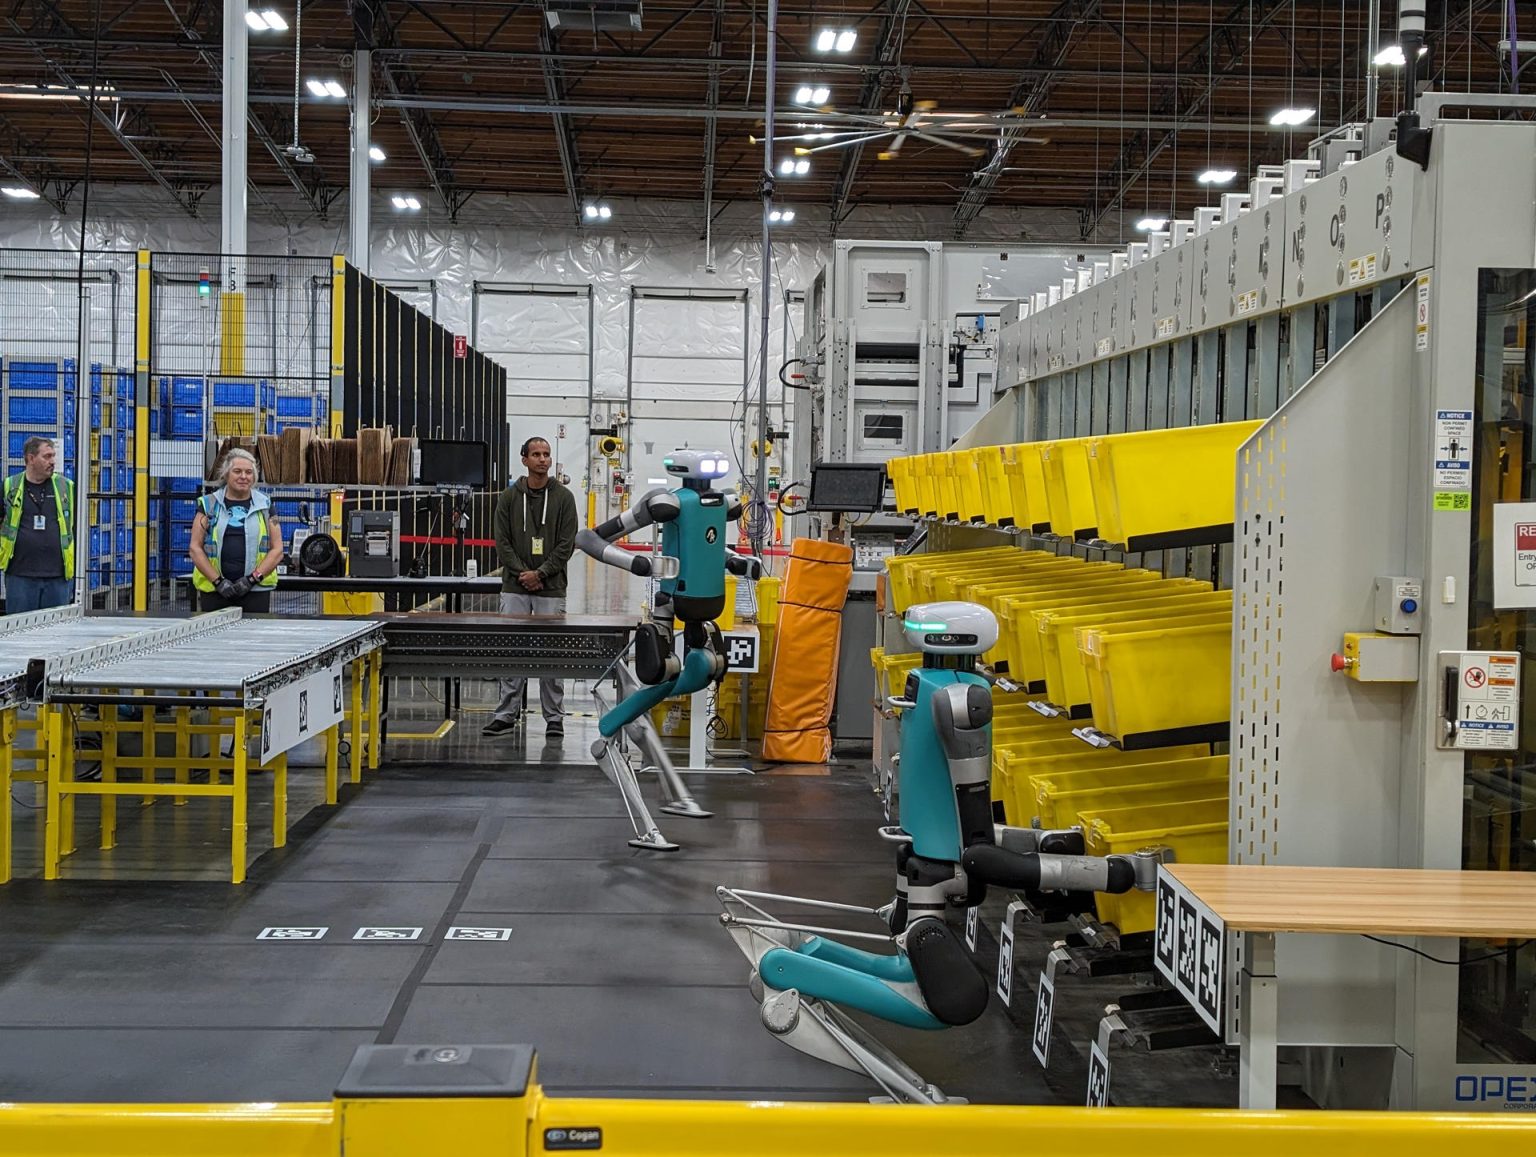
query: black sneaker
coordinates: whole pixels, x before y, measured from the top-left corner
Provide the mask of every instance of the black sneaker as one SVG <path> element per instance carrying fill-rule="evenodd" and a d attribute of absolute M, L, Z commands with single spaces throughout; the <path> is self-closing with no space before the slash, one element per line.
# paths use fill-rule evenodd
<path fill-rule="evenodd" d="M 548 722 L 545 735 L 547 740 L 562 739 L 564 735 L 563 724 L 561 720 L 556 719 Z"/>
<path fill-rule="evenodd" d="M 482 736 L 493 737 L 498 737 L 512 733 L 517 727 L 513 720 L 501 718 L 494 718 L 482 731 Z"/>

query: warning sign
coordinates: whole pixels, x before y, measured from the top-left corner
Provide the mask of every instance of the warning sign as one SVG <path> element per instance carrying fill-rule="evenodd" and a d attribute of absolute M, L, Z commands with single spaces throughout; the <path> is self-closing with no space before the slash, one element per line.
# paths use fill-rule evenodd
<path fill-rule="evenodd" d="M 1416 282 L 1417 306 L 1415 331 L 1416 335 L 1416 351 L 1423 352 L 1428 349 L 1430 338 L 1430 298 L 1431 274 L 1425 273 L 1419 275 Z"/>
<path fill-rule="evenodd" d="M 1454 711 L 1446 713 L 1452 720 L 1452 747 L 1463 749 L 1512 749 L 1518 747 L 1520 656 L 1515 653 L 1485 652 L 1463 652 L 1456 655 L 1459 678 L 1457 700 Z"/>

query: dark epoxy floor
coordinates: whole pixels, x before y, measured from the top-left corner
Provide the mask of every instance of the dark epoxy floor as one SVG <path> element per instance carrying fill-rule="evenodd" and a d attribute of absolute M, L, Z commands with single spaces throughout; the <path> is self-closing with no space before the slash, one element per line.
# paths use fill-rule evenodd
<path fill-rule="evenodd" d="M 713 888 L 722 883 L 872 906 L 892 894 L 892 851 L 874 833 L 882 819 L 863 764 L 689 779 L 715 820 L 657 819 L 684 850 L 669 855 L 632 851 L 620 797 L 585 755 L 595 732 L 595 704 L 576 687 L 567 687 L 567 738 L 551 746 L 534 718 L 531 738 L 481 739 L 496 690 L 466 683 L 458 727 L 442 740 L 391 740 L 386 767 L 324 809 L 320 772 L 300 754 L 291 767 L 289 847 L 270 850 L 270 794 L 258 780 L 251 796 L 249 881 L 228 885 L 228 803 L 120 805 L 119 847 L 95 849 L 95 800 L 78 802 L 78 852 L 65 861 L 65 880 L 37 880 L 41 825 L 30 784 L 15 788 L 18 881 L 0 889 L 0 1101 L 325 1101 L 358 1044 L 528 1042 L 539 1048 L 541 1081 L 553 1092 L 578 1095 L 857 1100 L 878 1092 L 865 1077 L 808 1058 L 768 1036 L 746 987 L 747 965 L 718 922 Z M 1082 1104 L 1089 1043 L 1104 1007 L 1136 981 L 1059 979 L 1052 1067 L 1044 1072 L 1029 1052 L 1035 978 L 1052 942 L 1068 930 L 1025 925 L 1019 929 L 1012 1009 L 995 997 L 978 1023 L 936 1034 L 871 1025 L 916 1070 L 951 1093 L 977 1102 Z M 1217 1049 L 1154 1056 L 1116 1051 L 1112 1098 L 1119 1104 L 1234 1105 L 1235 1062 Z M 393 730 L 430 732 L 443 715 L 437 683 L 396 687 Z M 976 965 L 993 978 L 1004 896 L 985 907 Z M 258 939 L 264 928 L 326 926 L 320 942 Z M 354 941 L 358 928 L 421 928 L 417 940 Z M 511 929 L 504 941 L 447 940 L 453 927 Z"/>

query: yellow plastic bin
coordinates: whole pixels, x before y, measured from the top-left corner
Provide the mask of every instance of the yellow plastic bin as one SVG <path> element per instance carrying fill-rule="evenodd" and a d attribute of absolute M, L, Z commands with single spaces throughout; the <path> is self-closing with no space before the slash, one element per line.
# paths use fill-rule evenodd
<path fill-rule="evenodd" d="M 1018 558 L 994 563 L 985 562 L 970 566 L 962 565 L 926 572 L 920 575 L 915 585 L 916 592 L 926 600 L 941 601 L 959 598 L 961 586 L 979 584 L 983 582 L 1002 583 L 1010 581 L 1028 581 L 1033 575 L 1046 571 L 1061 573 L 1091 565 L 1075 559 L 1065 559 L 1041 552 L 1016 551 Z"/>
<path fill-rule="evenodd" d="M 938 503 L 937 516 L 943 519 L 952 520 L 958 519 L 961 504 L 958 469 L 956 463 L 956 451 L 942 451 L 931 456 L 933 461 Z"/>
<path fill-rule="evenodd" d="M 1086 715 L 1090 705 L 1088 681 L 1076 643 L 1075 632 L 1080 627 L 1123 625 L 1158 619 L 1170 613 L 1230 612 L 1232 597 L 1230 591 L 1213 591 L 1209 583 L 1197 580 L 1171 580 L 1168 584 L 1148 589 L 1146 594 L 1116 605 L 1113 609 L 1064 607 L 1034 612 L 1044 665 L 1047 700 L 1054 705 Z"/>
<path fill-rule="evenodd" d="M 1212 752 L 1209 744 L 1192 744 L 1139 752 L 1127 752 L 1114 748 L 1096 748 L 1083 744 L 1080 750 L 1062 754 L 1048 755 L 1013 756 L 997 762 L 1006 766 L 1021 797 L 1021 814 L 1026 815 L 1028 824 L 1034 824 L 1038 818 L 1036 810 L 1034 780 L 1045 776 L 1060 777 L 1083 771 L 1101 772 L 1107 775 L 1134 769 L 1144 765 L 1208 758 Z"/>
<path fill-rule="evenodd" d="M 1156 807 L 1117 809 L 1080 813 L 1089 855 L 1132 854 L 1144 848 L 1166 846 L 1172 849 L 1176 863 L 1228 863 L 1229 830 L 1228 825 L 1229 804 L 1221 799 Z M 1155 901 L 1153 893 L 1134 891 L 1119 896 L 1099 895 L 1095 897 L 1100 921 L 1113 925 L 1123 934 L 1151 931 L 1155 928 Z"/>
<path fill-rule="evenodd" d="M 1228 756 L 1209 756 L 1201 758 L 1067 770 L 1040 770 L 1029 776 L 1028 786 L 1040 824 L 1047 829 L 1074 826 L 1079 812 L 1177 802 L 1187 799 L 1225 798 L 1228 792 L 1229 766 Z"/>
<path fill-rule="evenodd" d="M 1034 613 L 1038 611 L 1072 608 L 1110 610 L 1118 603 L 1157 588 L 1169 581 L 1151 571 L 1119 568 L 1117 563 L 1115 569 L 1098 574 L 1086 574 L 1070 577 L 1068 581 L 1050 586 L 1042 585 L 1004 598 L 998 603 L 1002 619 L 1007 622 L 1004 649 L 1007 656 L 1009 677 L 1043 691 L 1045 670 Z"/>
<path fill-rule="evenodd" d="M 1088 437 L 1040 444 L 1039 455 L 1048 507 L 1050 528 L 1056 535 L 1066 538 L 1094 537 L 1097 533 L 1095 511 L 1087 455 Z"/>
<path fill-rule="evenodd" d="M 1004 446 L 989 446 L 974 451 L 981 484 L 983 511 L 983 521 L 988 525 L 1004 528 L 1015 525 L 1014 512 L 1008 478 L 1004 471 Z"/>
<path fill-rule="evenodd" d="M 1114 627 L 1077 628 L 1078 643 L 1089 682 L 1094 726 L 1129 747 L 1156 744 L 1159 734 L 1224 725 L 1230 722 L 1232 627 L 1229 614 L 1217 622 L 1169 626 L 1152 630 L 1119 630 Z"/>
<path fill-rule="evenodd" d="M 916 480 L 912 471 L 914 459 L 911 455 L 889 459 L 886 468 L 893 486 L 896 507 L 899 512 L 912 516 L 919 514 L 919 504 Z"/>
<path fill-rule="evenodd" d="M 951 456 L 951 469 L 956 479 L 959 499 L 958 516 L 963 522 L 979 524 L 985 522 L 985 508 L 979 451 L 974 449 L 952 451 Z"/>
<path fill-rule="evenodd" d="M 1038 532 L 1050 530 L 1048 498 L 1038 443 L 1015 443 L 1001 447 L 1003 470 L 1009 490 L 1011 511 L 1016 525 Z"/>
<path fill-rule="evenodd" d="M 912 457 L 912 471 L 918 503 L 918 514 L 924 516 L 936 516 L 939 508 L 937 467 L 936 456 L 931 454 L 925 454 Z"/>
<path fill-rule="evenodd" d="M 929 571 L 949 567 L 985 564 L 1002 560 L 1026 559 L 1032 556 L 1041 556 L 1043 552 L 1024 552 L 1011 545 L 970 551 L 940 552 L 899 556 L 888 556 L 884 561 L 889 580 L 889 589 L 894 608 L 899 611 L 919 600 L 918 576 Z"/>
<path fill-rule="evenodd" d="M 1166 548 L 1230 539 L 1234 515 L 1237 449 L 1263 425 L 1260 420 L 1119 434 L 1088 439 L 1086 449 L 1098 537 L 1134 551 Z"/>
<path fill-rule="evenodd" d="M 921 664 L 922 656 L 920 652 L 888 653 L 883 647 L 871 648 L 871 660 L 876 676 L 877 693 L 887 697 L 898 697 L 904 689 L 907 674 Z"/>

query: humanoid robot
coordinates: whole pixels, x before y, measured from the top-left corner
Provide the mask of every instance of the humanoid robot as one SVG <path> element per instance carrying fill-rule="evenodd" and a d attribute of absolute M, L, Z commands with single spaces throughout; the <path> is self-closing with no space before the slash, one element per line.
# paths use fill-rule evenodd
<path fill-rule="evenodd" d="M 632 766 L 617 742 L 621 732 L 637 742 L 658 771 L 667 800 L 661 810 L 694 819 L 711 816 L 689 794 L 656 737 L 648 716 L 651 708 L 669 698 L 691 694 L 725 677 L 724 646 L 715 620 L 724 609 L 726 572 L 755 581 L 762 576 L 762 562 L 726 547 L 726 526 L 741 516 L 741 502 L 733 492 L 712 489 L 730 471 L 725 452 L 678 449 L 662 460 L 666 471 L 682 480 L 679 489 L 653 488 L 621 514 L 599 526 L 579 531 L 575 545 L 588 555 L 640 577 L 659 580 L 650 620 L 636 628 L 634 670 L 619 665 L 620 700 L 601 717 L 593 754 L 608 777 L 620 790 L 636 832 L 631 847 L 672 852 L 679 846 L 662 836 L 641 796 Z M 662 556 L 628 551 L 617 545 L 618 540 L 656 523 L 662 526 Z M 683 623 L 684 655 L 677 658 L 673 619 Z"/>
<path fill-rule="evenodd" d="M 945 910 L 980 905 L 989 883 L 1032 894 L 1119 892 L 1150 884 L 1156 866 L 1140 871 L 1132 857 L 1084 857 L 1081 833 L 1003 827 L 993 823 L 990 786 L 992 700 L 989 683 L 974 670 L 975 659 L 997 642 L 997 621 L 989 610 L 969 603 L 950 602 L 914 605 L 902 620 L 906 639 L 923 653 L 923 666 L 910 674 L 902 696 L 888 702 L 902 713 L 899 764 L 900 826 L 881 828 L 881 836 L 896 845 L 897 881 L 895 900 L 878 909 L 720 887 L 722 922 L 753 966 L 749 983 L 767 1029 L 793 1047 L 840 1066 L 869 1074 L 897 1102 L 939 1103 L 951 1100 L 908 1067 L 843 1011 L 842 1005 L 911 1028 L 937 1030 L 972 1022 L 985 1010 L 989 988 L 945 918 Z M 851 932 L 783 922 L 760 905 L 765 900 L 874 916 L 887 926 L 883 933 Z M 895 949 L 880 954 L 840 943 L 832 935 Z"/>

